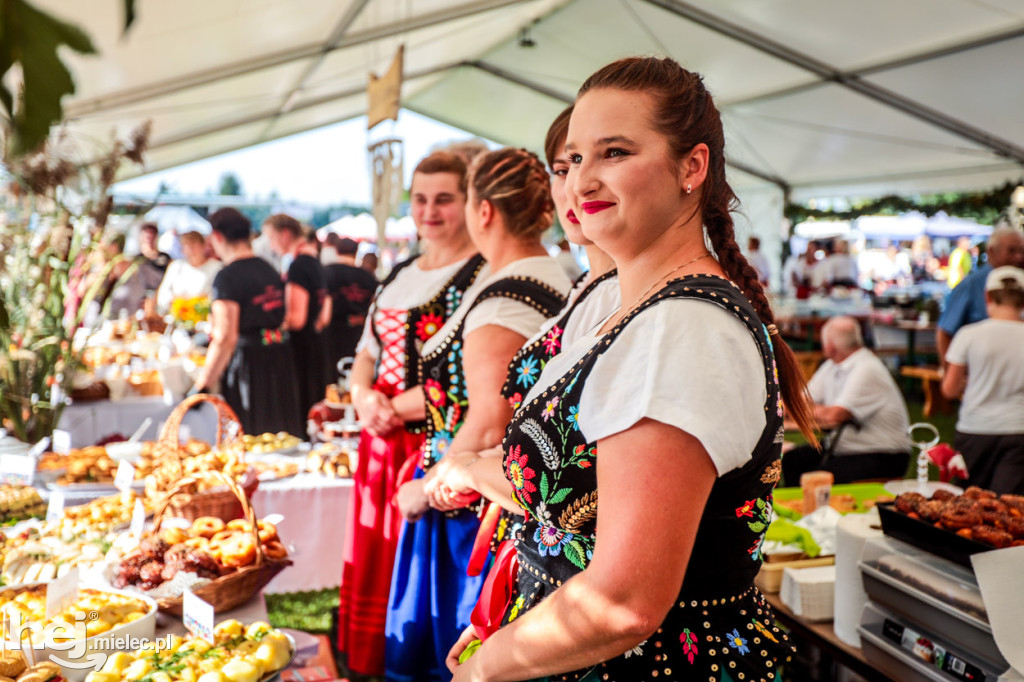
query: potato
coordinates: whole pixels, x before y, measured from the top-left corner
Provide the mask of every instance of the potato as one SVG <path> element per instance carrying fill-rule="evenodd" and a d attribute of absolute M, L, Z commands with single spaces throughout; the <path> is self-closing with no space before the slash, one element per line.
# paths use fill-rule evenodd
<path fill-rule="evenodd" d="M 152 665 L 148 659 L 144 658 L 139 658 L 131 663 L 122 673 L 123 679 L 131 681 L 138 680 L 145 676 L 152 669 Z"/>
<path fill-rule="evenodd" d="M 231 682 L 257 682 L 260 677 L 260 672 L 257 667 L 250 662 L 237 659 L 228 662 L 221 670 L 224 677 Z"/>

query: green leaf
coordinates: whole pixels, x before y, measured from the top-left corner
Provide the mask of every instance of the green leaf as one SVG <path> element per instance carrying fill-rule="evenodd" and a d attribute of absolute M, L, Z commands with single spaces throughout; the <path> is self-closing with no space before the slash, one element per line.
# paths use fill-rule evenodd
<path fill-rule="evenodd" d="M 540 488 L 541 496 L 543 500 L 547 501 L 549 486 L 548 480 L 546 472 L 543 472 L 540 484 Z"/>
<path fill-rule="evenodd" d="M 574 540 L 563 546 L 563 551 L 566 557 L 572 564 L 581 569 L 586 569 L 585 556 L 586 556 L 585 549 L 578 541 Z"/>
<path fill-rule="evenodd" d="M 747 524 L 752 532 L 758 533 L 762 532 L 766 527 L 765 523 L 759 522 L 752 522 Z"/>
<path fill-rule="evenodd" d="M 554 504 L 560 503 L 564 501 L 568 494 L 572 492 L 572 488 L 562 488 L 557 490 L 547 502 Z"/>
<path fill-rule="evenodd" d="M 20 109 L 15 113 L 14 98 L 10 91 L 0 84 L 0 98 L 11 119 L 11 153 L 16 156 L 35 150 L 45 139 L 52 125 L 61 121 L 63 117 L 61 97 L 75 92 L 74 80 L 59 56 L 58 49 L 63 46 L 82 54 L 92 54 L 96 51 L 88 35 L 76 26 L 64 22 L 35 8 L 25 0 L 0 0 L 0 80 L 16 63 L 22 67 L 22 100 Z"/>

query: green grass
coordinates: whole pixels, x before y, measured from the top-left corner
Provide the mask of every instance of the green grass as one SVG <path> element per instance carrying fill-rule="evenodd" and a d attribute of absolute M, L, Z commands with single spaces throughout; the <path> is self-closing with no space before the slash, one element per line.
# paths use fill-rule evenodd
<path fill-rule="evenodd" d="M 329 634 L 332 626 L 332 614 L 337 610 L 339 603 L 339 592 L 336 587 L 323 590 L 281 594 L 266 594 L 265 599 L 270 624 L 274 627 L 295 629 L 315 634 Z"/>

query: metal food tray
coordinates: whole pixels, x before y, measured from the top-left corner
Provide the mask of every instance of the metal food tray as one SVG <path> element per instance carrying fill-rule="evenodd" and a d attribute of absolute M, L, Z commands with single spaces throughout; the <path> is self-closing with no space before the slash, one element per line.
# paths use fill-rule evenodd
<path fill-rule="evenodd" d="M 1009 666 L 996 646 L 989 623 L 963 612 L 920 590 L 870 565 L 860 562 L 859 567 L 861 571 L 865 590 L 871 601 L 884 606 L 914 623 L 923 624 L 942 633 L 948 640 L 956 642 L 983 657 L 995 667 L 1001 669 Z"/>
<path fill-rule="evenodd" d="M 995 549 L 994 547 L 965 538 L 951 531 L 936 527 L 928 522 L 911 518 L 895 510 L 894 503 L 881 503 L 877 505 L 882 527 L 885 534 L 973 570 L 970 557 L 974 554 Z"/>

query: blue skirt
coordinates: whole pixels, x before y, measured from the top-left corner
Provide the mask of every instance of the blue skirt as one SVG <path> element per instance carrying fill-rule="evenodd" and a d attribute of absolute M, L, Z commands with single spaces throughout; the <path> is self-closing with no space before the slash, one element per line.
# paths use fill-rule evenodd
<path fill-rule="evenodd" d="M 385 675 L 387 682 L 440 682 L 452 679 L 444 663 L 448 653 L 468 624 L 486 576 L 468 577 L 466 571 L 480 521 L 471 511 L 464 511 L 449 519 L 441 512 L 431 509 L 418 522 L 402 524 L 393 573 L 386 624 Z M 422 470 L 416 469 L 415 480 L 424 476 Z"/>

